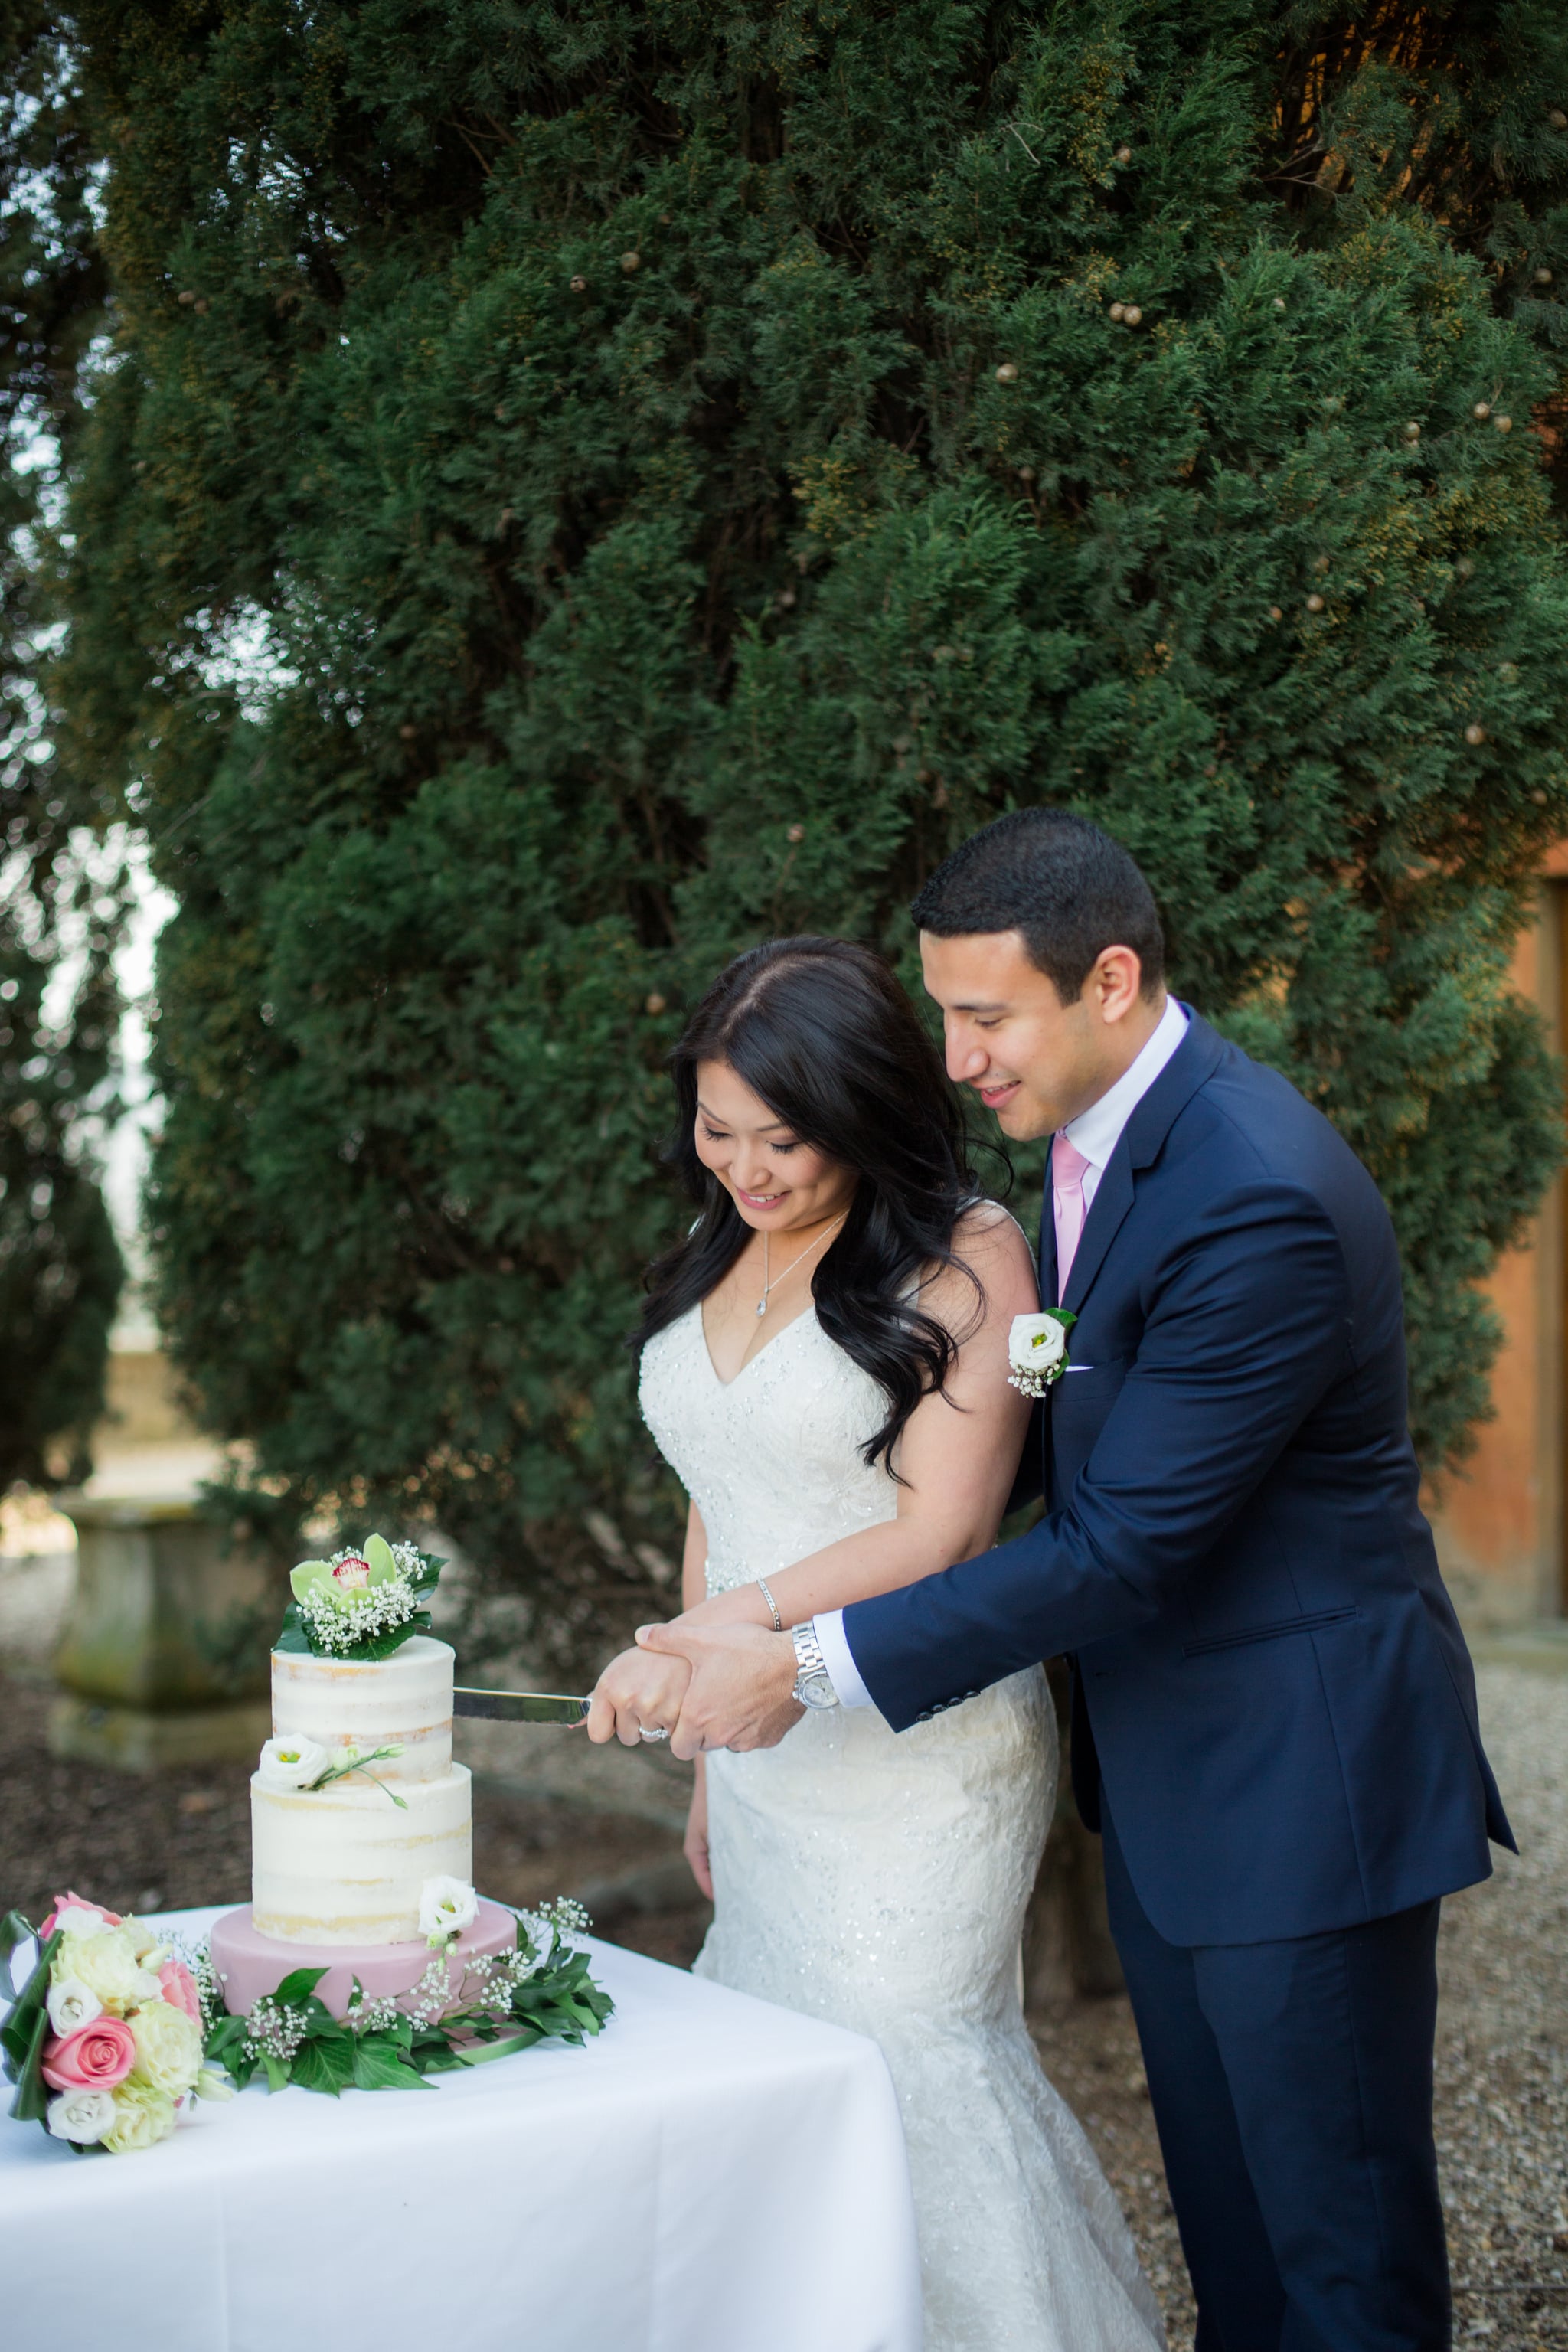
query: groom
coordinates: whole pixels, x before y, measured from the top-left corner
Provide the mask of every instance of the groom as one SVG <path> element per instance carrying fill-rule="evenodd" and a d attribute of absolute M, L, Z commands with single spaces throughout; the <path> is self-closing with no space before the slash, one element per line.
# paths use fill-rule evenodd
<path fill-rule="evenodd" d="M 1134 2007 L 1172 2196 L 1198 2305 L 1197 2352 L 1435 2352 L 1450 2341 L 1447 2271 L 1431 2120 L 1438 1898 L 1489 1874 L 1489 1839 L 1513 1843 L 1479 1737 L 1471 1666 L 1436 1562 L 1408 1433 L 1400 1274 L 1392 1225 L 1373 1181 L 1320 1112 L 1163 992 L 1162 936 L 1151 892 L 1130 856 L 1093 824 L 1038 809 L 1005 817 L 963 845 L 914 901 L 927 988 L 944 1011 L 949 1073 L 988 1103 L 1011 1138 L 1054 1137 L 1040 1261 L 1041 1300 L 1073 1311 L 1067 1368 L 1045 1399 L 1036 1480 L 1047 1514 L 1030 1532 L 978 1558 L 785 1633 L 650 1627 L 639 1639 L 692 1665 L 673 1748 L 773 1745 L 808 1703 L 874 1707 L 902 1731 L 1045 1656 L 1072 1658 L 1074 1787 L 1083 1819 L 1103 1835 L 1110 1919 Z"/>

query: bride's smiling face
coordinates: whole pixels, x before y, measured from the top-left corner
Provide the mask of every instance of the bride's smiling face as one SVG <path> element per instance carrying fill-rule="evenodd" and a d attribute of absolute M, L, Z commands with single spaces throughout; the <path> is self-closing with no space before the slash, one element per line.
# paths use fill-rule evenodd
<path fill-rule="evenodd" d="M 856 1172 L 800 1139 L 725 1062 L 705 1061 L 697 1066 L 698 1108 L 694 1129 L 697 1156 L 731 1194 L 744 1223 L 757 1230 L 773 1233 L 808 1228 L 837 1217 L 850 1203 L 857 1183 Z"/>

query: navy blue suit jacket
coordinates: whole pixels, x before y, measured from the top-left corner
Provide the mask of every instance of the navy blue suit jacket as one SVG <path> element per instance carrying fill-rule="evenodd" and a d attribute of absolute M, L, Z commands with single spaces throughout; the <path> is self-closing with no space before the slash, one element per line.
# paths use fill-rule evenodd
<path fill-rule="evenodd" d="M 1135 1109 L 1101 1178 L 1069 1272 L 1070 1362 L 1041 1412 L 1046 1517 L 1026 1536 L 904 1589 L 849 1606 L 843 1625 L 857 1665 L 881 1714 L 900 1731 L 1042 1658 L 1069 1653 L 1075 1664 L 1073 1766 L 1079 1810 L 1096 1828 L 1102 1788 L 1139 1897 L 1163 1937 L 1184 1947 L 1300 1937 L 1386 1916 L 1489 1874 L 1489 1838 L 1514 1843 L 1479 1736 L 1472 1665 L 1436 1564 L 1409 1436 L 1400 1270 L 1391 1222 L 1373 1180 L 1327 1120 L 1280 1076 L 1251 1061 L 1195 1015 L 1177 1052 Z M 1055 1236 L 1048 1205 L 1042 1222 L 1042 1297 L 1056 1298 Z"/>

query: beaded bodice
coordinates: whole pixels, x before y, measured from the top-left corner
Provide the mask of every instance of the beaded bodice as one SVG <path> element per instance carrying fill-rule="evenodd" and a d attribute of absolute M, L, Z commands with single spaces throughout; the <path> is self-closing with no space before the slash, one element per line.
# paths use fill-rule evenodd
<path fill-rule="evenodd" d="M 709 1538 L 708 1590 L 715 1592 L 775 1571 L 842 1538 L 896 1516 L 898 1487 L 885 1467 L 868 1468 L 858 1449 L 880 1425 L 888 1411 L 881 1389 L 823 1330 L 813 1307 L 791 1321 L 726 1384 L 712 1369 L 699 1306 L 657 1334 L 644 1351 L 639 1394 L 644 1417 L 665 1456 L 697 1505 Z"/>

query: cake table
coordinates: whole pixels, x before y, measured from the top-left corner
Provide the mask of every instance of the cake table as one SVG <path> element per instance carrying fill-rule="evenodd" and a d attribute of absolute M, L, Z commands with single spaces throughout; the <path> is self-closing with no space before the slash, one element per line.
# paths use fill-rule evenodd
<path fill-rule="evenodd" d="M 379 2352 L 389 2347 L 455 2343 L 465 2352 L 531 2352 L 548 2344 L 593 2352 L 920 2352 L 918 2263 L 900 2115 L 881 2053 L 863 2038 L 712 1985 L 608 1944 L 591 1943 L 593 1973 L 614 1995 L 617 2011 L 603 2035 L 581 2050 L 549 2043 L 491 2065 L 436 2077 L 430 2090 L 321 2095 L 291 2088 L 269 2097 L 257 2085 L 225 2105 L 203 2106 L 169 2143 L 135 2157 L 86 2157 L 0 2116 L 0 2295 L 14 2341 L 111 2345 L 121 2352 Z M 194 1938 L 216 1911 L 163 1915 L 162 1924 Z"/>

